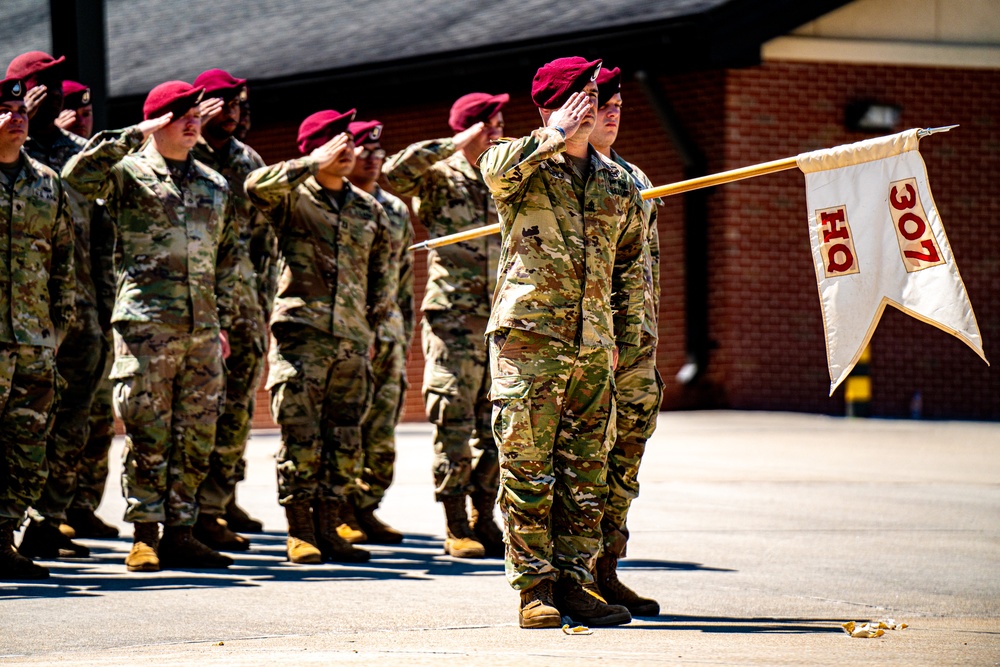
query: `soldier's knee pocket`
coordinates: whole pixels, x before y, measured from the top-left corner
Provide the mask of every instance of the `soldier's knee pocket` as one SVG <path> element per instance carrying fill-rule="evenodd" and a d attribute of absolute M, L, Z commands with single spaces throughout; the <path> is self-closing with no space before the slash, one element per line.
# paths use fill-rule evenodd
<path fill-rule="evenodd" d="M 108 378 L 114 383 L 113 398 L 113 406 L 116 416 L 126 423 L 143 423 L 155 420 L 157 416 L 153 407 L 151 393 L 147 390 L 145 377 L 148 367 L 147 360 L 131 356 L 120 356 L 115 360 Z"/>
<path fill-rule="evenodd" d="M 515 375 L 494 378 L 491 386 L 490 397 L 496 407 L 493 414 L 493 433 L 498 447 L 506 460 L 539 460 L 547 455 L 537 447 L 535 421 L 540 416 L 532 412 L 532 398 L 533 376 Z"/>

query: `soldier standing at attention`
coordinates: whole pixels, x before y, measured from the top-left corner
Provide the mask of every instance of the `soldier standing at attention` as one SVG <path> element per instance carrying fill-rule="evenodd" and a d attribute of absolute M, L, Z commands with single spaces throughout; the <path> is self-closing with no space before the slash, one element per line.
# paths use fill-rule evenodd
<path fill-rule="evenodd" d="M 662 383 L 656 368 L 657 327 L 659 300 L 659 249 L 656 206 L 660 200 L 642 202 L 646 232 L 642 255 L 644 271 L 644 314 L 640 345 L 622 348 L 614 376 L 617 393 L 616 439 L 608 457 L 608 496 L 602 521 L 603 549 L 596 565 L 596 579 L 600 592 L 609 603 L 625 606 L 633 616 L 655 616 L 659 614 L 659 604 L 654 600 L 641 597 L 621 582 L 617 575 L 617 559 L 624 556 L 629 534 L 626 519 L 631 502 L 639 495 L 638 471 L 647 441 L 654 432 L 662 399 Z M 599 94 L 595 128 L 589 136 L 589 142 L 600 154 L 618 164 L 631 176 L 640 191 L 652 187 L 648 177 L 636 166 L 626 161 L 612 149 L 620 127 L 622 106 L 620 69 L 605 69 L 597 77 Z"/>
<path fill-rule="evenodd" d="M 56 372 L 56 349 L 74 318 L 74 239 L 67 198 L 58 175 L 21 150 L 28 136 L 28 115 L 24 101 L 25 85 L 20 79 L 0 80 L 0 258 L 0 369 L 0 551 L 0 579 L 47 579 L 48 571 L 14 549 L 13 535 L 28 508 L 38 500 L 46 480 L 46 432 L 55 396 Z"/>
<path fill-rule="evenodd" d="M 226 363 L 225 406 L 217 424 L 215 445 L 211 454 L 209 472 L 199 489 L 198 501 L 200 512 L 193 533 L 198 540 L 217 550 L 247 550 L 251 543 L 223 519 L 227 506 L 234 501 L 237 483 L 244 478 L 243 458 L 248 440 L 255 403 L 255 394 L 261 378 L 266 347 L 266 324 L 259 300 L 259 280 L 251 260 L 250 250 L 254 224 L 267 225 L 246 196 L 244 182 L 251 171 L 264 166 L 264 162 L 254 150 L 234 137 L 240 114 L 240 100 L 246 93 L 246 80 L 236 78 L 224 70 L 214 69 L 203 72 L 195 79 L 194 86 L 205 88 L 206 104 L 221 99 L 222 111 L 203 121 L 201 137 L 192 152 L 195 158 L 223 176 L 228 182 L 232 200 L 233 222 L 239 242 L 236 260 L 238 279 L 234 295 L 234 317 L 228 333 L 231 355 Z"/>
<path fill-rule="evenodd" d="M 363 461 L 356 485 L 349 495 L 349 502 L 345 504 L 347 521 L 337 529 L 347 541 L 381 544 L 395 544 L 402 541 L 403 534 L 383 523 L 374 514 L 393 479 L 395 455 L 395 429 L 400 417 L 406 385 L 405 364 L 414 326 L 413 253 L 408 248 L 412 244 L 414 233 L 407 206 L 398 198 L 384 191 L 377 183 L 386 154 L 380 143 L 383 126 L 379 121 L 351 122 L 348 128 L 355 145 L 355 164 L 348 177 L 352 184 L 374 197 L 384 208 L 390 226 L 392 250 L 390 269 L 397 278 L 397 290 L 393 300 L 391 315 L 376 332 L 375 351 L 372 361 L 374 385 L 372 406 L 362 425 Z"/>
<path fill-rule="evenodd" d="M 197 491 L 207 473 L 225 386 L 223 360 L 229 353 L 227 334 L 235 313 L 237 237 L 231 218 L 229 187 L 223 178 L 190 156 L 200 134 L 202 89 L 181 81 L 169 81 L 153 88 L 144 102 L 142 123 L 122 130 L 100 132 L 64 168 L 63 179 L 91 199 L 103 198 L 117 229 L 115 260 L 118 290 L 113 312 L 115 359 L 113 371 L 115 411 L 126 426 L 123 492 L 127 501 L 125 520 L 134 524 L 134 544 L 125 561 L 129 571 L 155 571 L 164 568 L 225 568 L 233 561 L 196 540 L 191 533 L 198 516 Z M 159 539 L 158 523 L 164 523 L 163 537 Z"/>
<path fill-rule="evenodd" d="M 63 109 L 54 122 L 58 127 L 83 139 L 89 139 L 93 133 L 93 108 L 90 88 L 83 84 L 72 80 L 66 80 L 62 81 L 64 101 Z"/>
<path fill-rule="evenodd" d="M 287 554 L 292 563 L 316 563 L 321 561 L 364 562 L 370 553 L 354 547 L 336 533 L 349 485 L 353 484 L 362 452 L 361 424 L 372 403 L 371 356 L 377 333 L 390 315 L 397 282 L 390 265 L 392 250 L 389 222 L 380 203 L 348 181 L 355 159 L 353 139 L 346 131 L 355 113 L 329 110 L 309 115 L 299 127 L 298 148 L 304 156 L 252 171 L 245 184 L 250 201 L 269 217 L 278 241 L 278 283 L 271 320 L 268 387 L 272 394 L 271 413 L 281 428 L 282 445 L 277 460 L 279 503 L 284 506 L 289 528 Z"/>
<path fill-rule="evenodd" d="M 496 280 L 501 241 L 492 235 L 428 251 L 428 281 L 423 303 L 422 342 L 425 361 L 423 392 L 427 417 L 435 426 L 435 498 L 444 505 L 447 525 L 445 552 L 455 557 L 478 558 L 486 554 L 499 557 L 503 554 L 502 533 L 493 518 L 499 474 L 496 447 L 490 425 L 489 376 L 488 354 L 484 337 Z M 417 218 L 433 238 L 497 222 L 496 208 L 475 161 L 503 131 L 502 109 L 510 96 L 472 93 L 459 98 L 451 107 L 449 126 L 457 133 L 453 137 L 419 142 L 392 156 L 382 169 L 390 186 L 402 196 L 413 196 Z M 474 520 L 470 529 L 466 498 L 471 496 Z"/>
<path fill-rule="evenodd" d="M 531 94 L 545 125 L 522 139 L 493 145 L 479 160 L 483 174 L 497 204 L 502 227 L 500 278 L 488 327 L 494 408 L 493 424 L 501 461 L 499 503 L 508 541 L 505 572 L 511 585 L 520 592 L 520 627 L 559 627 L 561 614 L 590 625 L 616 625 L 631 621 L 627 608 L 608 604 L 592 590 L 594 565 L 602 544 L 601 519 L 607 494 L 606 465 L 615 430 L 612 374 L 621 348 L 638 345 L 642 320 L 643 279 L 642 274 L 643 221 L 640 197 L 628 173 L 589 147 L 588 136 L 593 129 L 598 91 L 595 81 L 601 63 L 576 57 L 556 59 L 537 70 Z"/>
<path fill-rule="evenodd" d="M 61 557 L 80 558 L 89 556 L 89 548 L 70 540 L 76 533 L 61 526 L 67 523 L 67 510 L 76 491 L 78 467 L 88 438 L 91 406 L 106 362 L 104 334 L 99 323 L 94 275 L 91 269 L 91 227 L 93 207 L 83 196 L 70 187 L 66 187 L 75 240 L 76 298 L 76 317 L 58 351 L 56 362 L 59 373 L 58 388 L 49 431 L 46 457 L 49 474 L 41 494 L 28 514 L 31 518 L 18 552 L 27 557 L 53 559 Z M 8 65 L 7 76 L 24 80 L 26 101 L 30 98 L 30 135 L 24 146 L 26 153 L 58 174 L 69 159 L 80 151 L 85 143 L 83 139 L 58 127 L 56 121 L 64 107 L 62 70 L 64 58 L 55 59 L 42 51 L 31 51 L 18 56 Z"/>

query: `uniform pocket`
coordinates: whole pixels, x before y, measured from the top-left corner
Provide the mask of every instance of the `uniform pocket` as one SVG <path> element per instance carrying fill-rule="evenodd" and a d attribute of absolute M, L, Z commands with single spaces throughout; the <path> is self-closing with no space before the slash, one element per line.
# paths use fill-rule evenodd
<path fill-rule="evenodd" d="M 115 359 L 110 374 L 108 378 L 113 380 L 129 378 L 134 376 L 142 372 L 144 366 L 143 362 L 139 358 L 132 356 L 120 356 Z"/>
<path fill-rule="evenodd" d="M 535 432 L 535 421 L 540 415 L 533 415 L 531 398 L 534 381 L 533 376 L 496 376 L 491 382 L 490 397 L 494 404 L 492 419 L 493 434 L 503 459 L 508 461 L 527 460 L 540 460 L 546 456 L 536 445 Z"/>

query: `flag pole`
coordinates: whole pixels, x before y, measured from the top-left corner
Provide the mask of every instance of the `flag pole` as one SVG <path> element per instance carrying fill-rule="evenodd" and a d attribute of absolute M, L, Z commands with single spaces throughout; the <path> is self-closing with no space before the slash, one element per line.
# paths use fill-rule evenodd
<path fill-rule="evenodd" d="M 798 156 L 795 156 L 726 171 L 714 174 L 642 190 L 640 194 L 644 200 L 659 198 L 778 172 L 796 168 Z M 497 223 L 427 240 L 409 247 L 409 250 L 430 249 L 501 232 L 500 224 Z M 922 138 L 934 133 L 948 131 L 958 125 L 918 130 L 918 136 Z"/>

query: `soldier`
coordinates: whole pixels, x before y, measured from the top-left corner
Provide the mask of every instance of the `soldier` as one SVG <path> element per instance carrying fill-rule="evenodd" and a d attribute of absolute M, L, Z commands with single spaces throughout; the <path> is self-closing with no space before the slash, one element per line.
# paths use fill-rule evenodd
<path fill-rule="evenodd" d="M 601 62 L 562 57 L 540 68 L 533 79 L 532 96 L 545 125 L 524 138 L 494 145 L 480 159 L 481 170 L 497 204 L 502 226 L 500 278 L 488 327 L 494 408 L 493 426 L 501 457 L 500 507 L 508 543 L 506 570 L 509 583 L 521 592 L 520 627 L 559 627 L 561 613 L 591 625 L 616 625 L 631 621 L 627 608 L 608 604 L 593 591 L 593 566 L 602 546 L 600 523 L 607 491 L 605 461 L 614 436 L 613 370 L 622 347 L 638 345 L 642 314 L 642 210 L 639 196 L 627 172 L 589 147 L 587 137 L 593 129 L 597 95 L 596 79 Z"/>
<path fill-rule="evenodd" d="M 346 130 L 355 113 L 326 110 L 308 116 L 299 128 L 298 147 L 304 157 L 281 162 L 252 172 L 245 183 L 250 201 L 268 216 L 278 240 L 278 285 L 272 313 L 268 384 L 273 418 L 280 425 L 282 442 L 277 461 L 280 505 L 284 506 L 289 526 L 287 554 L 292 563 L 316 563 L 321 561 L 360 562 L 368 560 L 369 552 L 354 547 L 336 533 L 348 486 L 353 484 L 361 458 L 361 423 L 372 403 L 371 358 L 376 335 L 390 315 L 397 282 L 390 266 L 392 251 L 389 223 L 381 204 L 345 179 L 355 164 L 354 143 Z"/>
<path fill-rule="evenodd" d="M 28 136 L 28 116 L 24 97 L 25 85 L 19 78 L 0 80 L 0 258 L 0 353 L 0 545 L 0 579 L 47 579 L 48 571 L 14 549 L 13 534 L 28 508 L 38 500 L 46 480 L 46 433 L 56 389 L 56 348 L 73 320 L 75 282 L 72 226 L 66 196 L 57 173 L 28 156 L 22 148 Z"/>
<path fill-rule="evenodd" d="M 93 208 L 82 195 L 67 186 L 66 191 L 74 227 L 76 283 L 76 318 L 66 334 L 66 342 L 59 347 L 56 361 L 61 382 L 52 416 L 46 456 L 49 474 L 41 494 L 30 513 L 31 520 L 18 551 L 24 556 L 39 558 L 81 558 L 89 556 L 89 548 L 70 540 L 76 533 L 67 527 L 67 510 L 77 487 L 77 471 L 88 436 L 91 405 L 104 368 L 107 351 L 97 312 L 97 296 L 91 262 L 91 227 Z M 26 98 L 31 97 L 30 136 L 23 146 L 28 155 L 58 173 L 72 156 L 79 152 L 85 143 L 83 139 L 60 128 L 56 123 L 64 104 L 62 81 L 63 57 L 56 59 L 40 50 L 18 55 L 8 66 L 7 76 L 23 79 L 26 87 Z"/>
<path fill-rule="evenodd" d="M 363 463 L 357 482 L 345 504 L 347 521 L 337 529 L 346 540 L 382 544 L 395 544 L 403 541 L 402 533 L 383 523 L 374 514 L 392 481 L 395 456 L 394 432 L 401 413 L 406 386 L 405 364 L 414 326 L 413 253 L 408 248 L 412 244 L 414 233 L 407 206 L 398 198 L 384 191 L 378 183 L 386 153 L 379 142 L 384 126 L 375 120 L 364 122 L 353 122 L 347 127 L 355 145 L 355 165 L 348 177 L 352 184 L 374 197 L 384 208 L 391 230 L 392 255 L 389 269 L 398 277 L 391 315 L 376 332 L 375 351 L 372 361 L 374 386 L 372 407 L 362 425 Z"/>
<path fill-rule="evenodd" d="M 660 612 L 656 600 L 640 597 L 617 578 L 617 560 L 624 556 L 629 534 L 626 521 L 630 504 L 639 494 L 638 471 L 646 443 L 653 433 L 662 399 L 662 382 L 656 367 L 657 325 L 659 301 L 659 252 L 656 201 L 643 201 L 646 233 L 642 256 L 644 271 L 644 314 L 640 345 L 623 347 L 614 376 L 617 404 L 616 439 L 608 457 L 608 496 L 602 521 L 603 551 L 597 560 L 595 577 L 600 592 L 609 603 L 623 605 L 635 616 L 656 616 Z M 638 167 L 626 161 L 612 149 L 620 127 L 622 107 L 620 70 L 603 68 L 597 79 L 599 94 L 595 128 L 589 136 L 589 142 L 601 155 L 612 160 L 629 173 L 639 190 L 653 187 L 648 178 Z"/>
<path fill-rule="evenodd" d="M 225 177 L 229 185 L 233 203 L 234 223 L 239 241 L 236 261 L 239 277 L 237 292 L 233 295 L 235 314 L 229 333 L 229 343 L 232 353 L 226 364 L 225 406 L 216 428 L 216 442 L 210 458 L 210 470 L 199 490 L 198 499 L 200 510 L 194 533 L 197 539 L 218 550 L 247 550 L 251 543 L 224 520 L 225 509 L 235 502 L 236 484 L 244 478 L 244 456 L 255 406 L 255 394 L 261 378 L 266 347 L 266 323 L 258 298 L 260 285 L 249 253 L 255 225 L 267 225 L 245 195 L 244 183 L 250 172 L 265 165 L 255 150 L 233 137 L 240 115 L 240 101 L 246 94 L 246 80 L 236 78 L 224 70 L 214 69 L 204 72 L 195 79 L 194 86 L 205 88 L 206 104 L 215 99 L 222 100 L 222 111 L 204 121 L 201 137 L 192 152 L 195 158 Z M 247 514 L 237 507 L 237 513 Z"/>
<path fill-rule="evenodd" d="M 60 115 L 56 118 L 55 123 L 59 128 L 85 139 L 89 139 L 93 132 L 93 106 L 91 100 L 91 90 L 83 84 L 72 80 L 64 80 L 62 83 L 64 100 L 63 109 Z"/>
<path fill-rule="evenodd" d="M 122 490 L 128 502 L 124 520 L 134 524 L 134 543 L 125 561 L 129 571 L 152 571 L 171 567 L 225 568 L 233 561 L 193 538 L 192 529 L 198 515 L 197 492 L 207 473 L 224 391 L 223 358 L 229 355 L 227 333 L 234 316 L 233 297 L 238 279 L 235 264 L 238 242 L 231 218 L 230 195 L 225 179 L 193 158 L 190 153 L 200 135 L 201 117 L 198 105 L 204 90 L 182 81 L 169 81 L 152 88 L 144 103 L 142 123 L 122 130 L 100 132 L 64 167 L 63 178 L 73 187 L 92 199 L 103 198 L 117 229 L 115 260 L 118 290 L 113 312 L 115 360 L 112 372 L 115 408 L 127 431 Z M 158 523 L 165 524 L 161 540 Z"/>
<path fill-rule="evenodd" d="M 489 401 L 490 379 L 485 334 L 496 277 L 500 246 L 498 237 L 493 235 L 428 251 L 428 280 L 423 304 L 422 338 L 425 367 L 422 389 L 427 417 L 435 426 L 435 498 L 444 505 L 447 525 L 445 552 L 455 557 L 503 556 L 502 533 L 493 518 L 499 474 L 496 446 L 490 425 L 491 405 Z M 392 156 L 382 168 L 390 186 L 403 196 L 413 196 L 416 217 L 433 238 L 497 222 L 496 207 L 474 162 L 503 131 L 502 109 L 510 96 L 472 93 L 459 98 L 450 109 L 449 126 L 457 133 L 453 137 L 419 142 Z M 466 496 L 471 496 L 474 516 L 470 530 Z"/>

